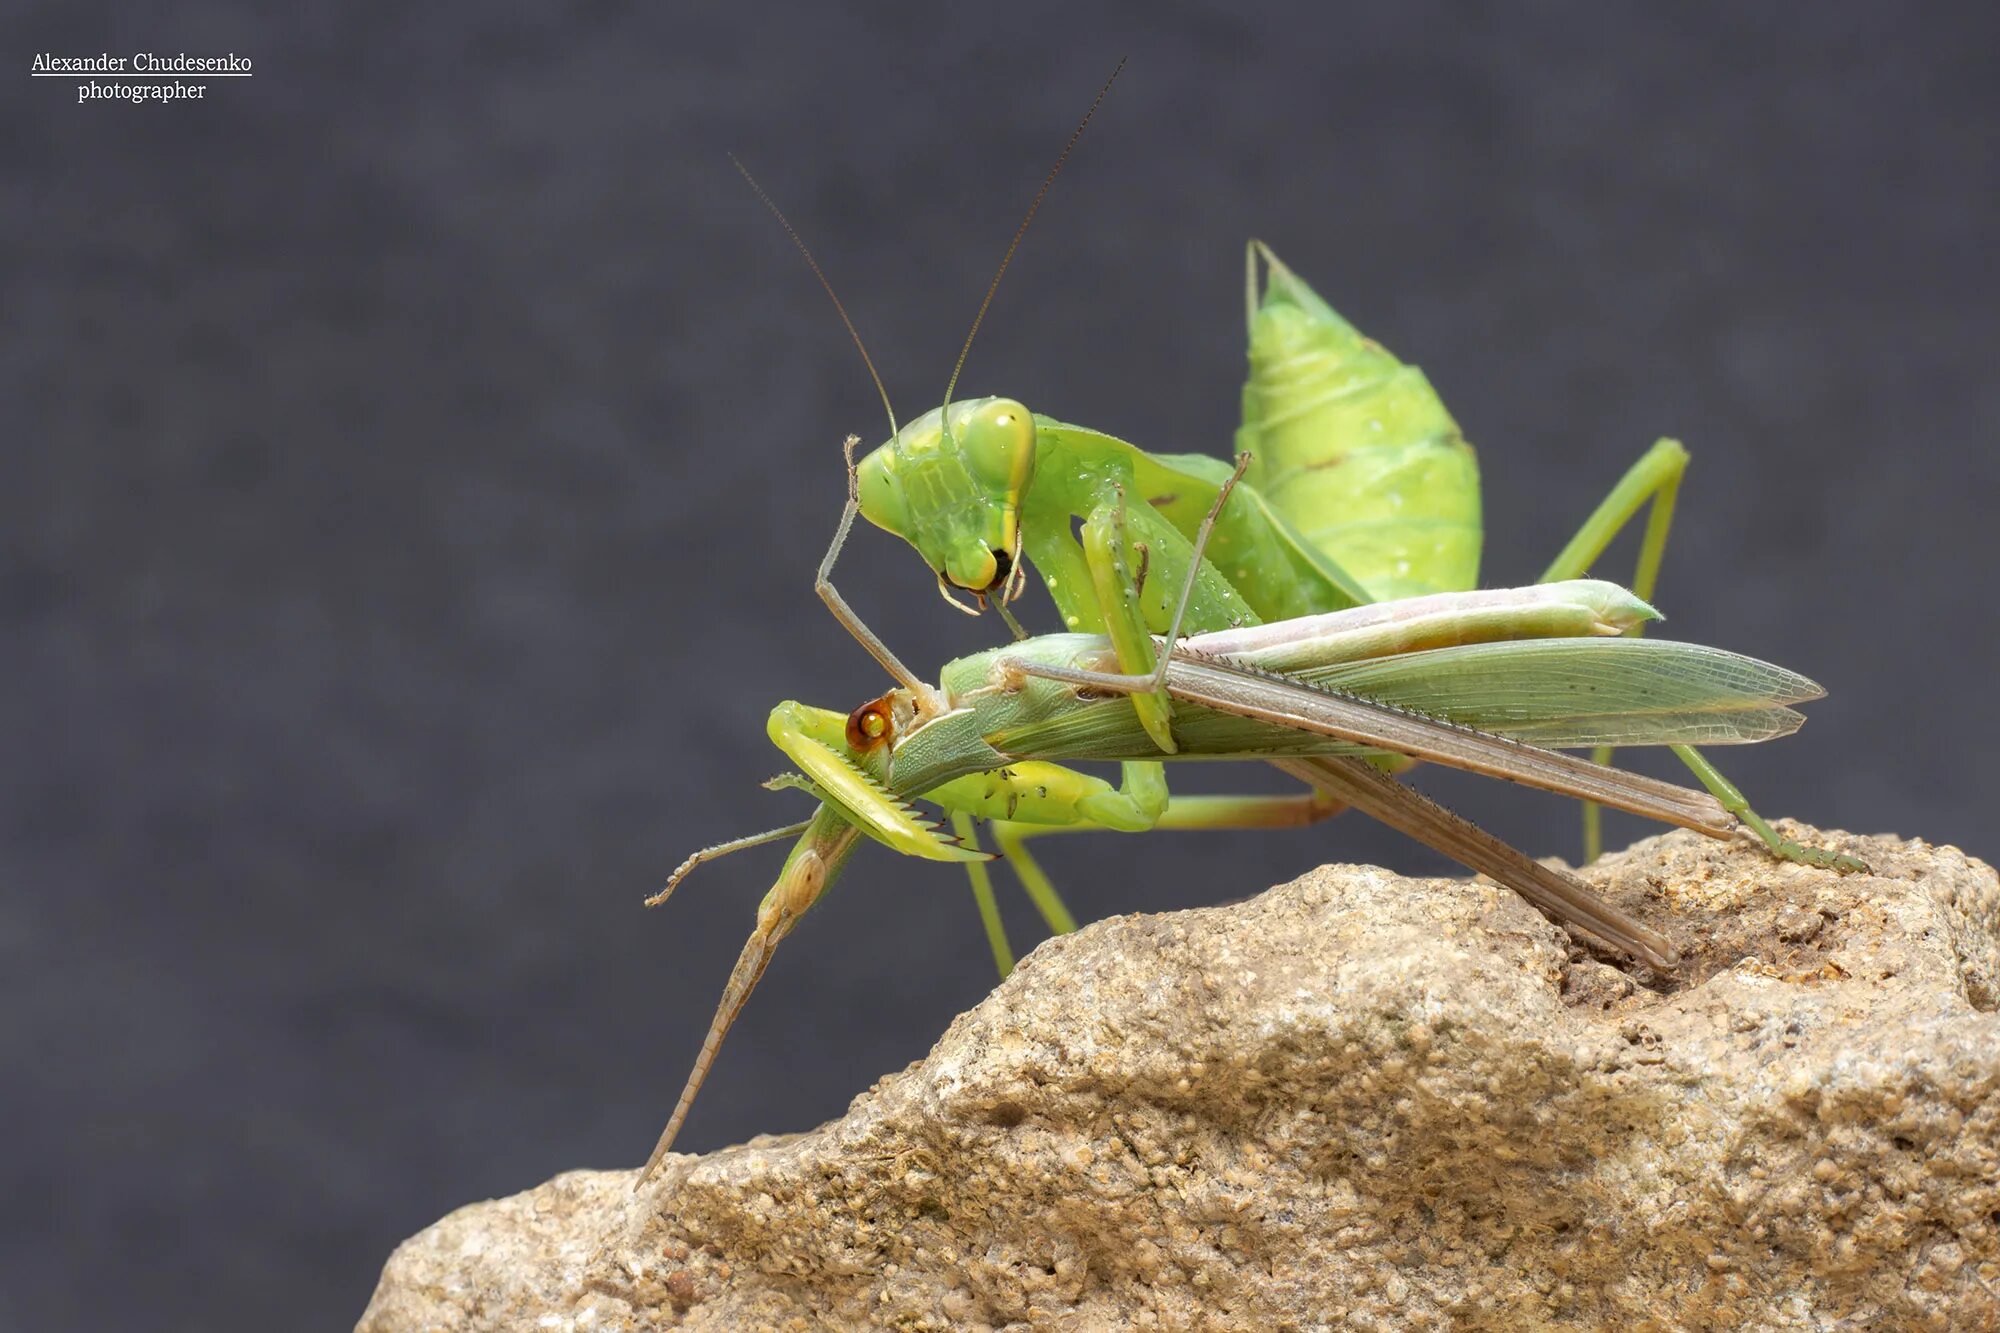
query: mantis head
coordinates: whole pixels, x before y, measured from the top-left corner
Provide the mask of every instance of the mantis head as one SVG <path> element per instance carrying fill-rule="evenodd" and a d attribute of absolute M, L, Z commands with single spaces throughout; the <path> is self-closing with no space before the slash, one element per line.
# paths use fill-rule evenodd
<path fill-rule="evenodd" d="M 858 466 L 859 510 L 872 523 L 909 541 L 944 582 L 982 597 L 991 592 L 1004 603 L 1018 590 L 1021 564 L 1019 510 L 1035 468 L 1036 425 L 1023 404 L 1003 397 L 956 402 L 911 421 L 893 438 L 867 455 Z"/>

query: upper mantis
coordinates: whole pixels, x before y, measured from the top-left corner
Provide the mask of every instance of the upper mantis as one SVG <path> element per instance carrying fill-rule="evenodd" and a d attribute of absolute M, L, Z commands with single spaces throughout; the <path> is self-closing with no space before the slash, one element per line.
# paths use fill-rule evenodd
<path fill-rule="evenodd" d="M 1252 260 L 1266 263 L 1269 281 L 1251 316 L 1251 375 L 1240 439 L 1257 460 L 1216 523 L 1211 556 L 1195 580 L 1186 624 L 1199 632 L 1475 585 L 1481 531 L 1473 454 L 1423 376 L 1359 334 L 1266 250 L 1253 243 Z M 1156 456 L 1097 431 L 1036 416 L 1014 399 L 990 398 L 956 402 L 911 422 L 858 463 L 851 506 L 870 521 L 911 541 L 941 579 L 1004 607 L 1021 590 L 1023 558 L 1038 567 L 1067 627 L 1108 634 L 1123 672 L 1142 676 L 1154 670 L 1153 635 L 1167 628 L 1171 593 L 1188 571 L 1189 536 L 1229 471 L 1221 461 L 1197 455 Z M 1581 577 L 1632 516 L 1651 505 L 1632 591 L 1651 597 L 1687 453 L 1664 439 L 1635 464 L 1541 576 L 1544 582 Z M 1673 747 L 1698 778 L 1779 856 L 1827 865 L 1839 859 L 1780 837 L 1698 750 Z M 1178 750 L 1172 708 L 1163 692 L 1134 699 L 1159 754 Z M 821 593 L 865 643 L 870 637 L 839 601 L 823 566 Z"/>
<path fill-rule="evenodd" d="M 1259 242 L 1245 252 L 1250 367 L 1237 446 L 1256 460 L 1215 527 L 1210 565 L 1199 570 L 1185 625 L 1195 633 L 1476 585 L 1482 535 L 1478 471 L 1472 448 L 1424 375 L 1357 331 Z M 954 369 L 941 406 L 899 427 L 890 409 L 891 437 L 856 464 L 848 441 L 849 497 L 835 542 L 819 571 L 815 588 L 836 616 L 907 690 L 925 688 L 848 606 L 831 581 L 832 566 L 856 513 L 911 542 L 932 569 L 948 601 L 955 587 L 993 605 L 1021 635 L 1007 608 L 1024 587 L 1026 562 L 1036 565 L 1068 629 L 1108 634 L 1123 673 L 1144 676 L 1155 669 L 1153 637 L 1165 629 L 1189 565 L 1190 538 L 1230 469 L 1207 455 L 1155 455 L 1102 432 L 1035 414 L 1010 397 L 952 401 L 959 371 Z M 1543 572 L 1542 583 L 1581 577 L 1642 508 L 1649 512 L 1631 587 L 1642 599 L 1652 596 L 1688 454 L 1677 441 L 1662 439 L 1634 463 Z M 1860 863 L 1782 838 L 1696 749 L 1676 744 L 1673 751 L 1779 857 L 1852 869 Z M 1099 102 L 1094 101 L 1031 205 L 986 294 L 958 360 L 961 367 L 1014 250 Z M 1177 752 L 1172 703 L 1162 688 L 1133 700 L 1158 756 Z M 758 189 L 835 301 L 841 304 L 794 229 Z M 1586 860 L 1602 846 L 1595 805 L 1586 807 Z M 843 307 L 841 315 L 880 390 L 880 378 Z"/>

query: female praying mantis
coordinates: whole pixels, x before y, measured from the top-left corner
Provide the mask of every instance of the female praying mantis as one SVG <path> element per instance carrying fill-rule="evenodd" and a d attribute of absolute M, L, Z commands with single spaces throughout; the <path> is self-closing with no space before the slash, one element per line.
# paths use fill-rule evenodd
<path fill-rule="evenodd" d="M 1216 522 L 1208 564 L 1196 577 L 1187 625 L 1197 633 L 1434 592 L 1467 590 L 1476 583 L 1480 530 L 1476 466 L 1472 453 L 1424 377 L 1354 330 L 1261 246 L 1251 245 L 1268 267 L 1268 285 L 1251 318 L 1251 375 L 1240 439 L 1262 461 Z M 1125 674 L 1144 677 L 1155 670 L 1153 639 L 1173 612 L 1168 597 L 1189 566 L 1190 535 L 1229 471 L 1218 459 L 1150 454 L 1105 434 L 1036 416 L 1014 400 L 991 398 L 952 403 L 903 427 L 855 468 L 853 508 L 876 525 L 907 538 L 946 581 L 1005 607 L 1023 587 L 1022 556 L 1039 569 L 1067 627 L 1108 635 Z M 1639 508 L 1652 506 L 1633 587 L 1640 598 L 1651 596 L 1687 453 L 1664 439 L 1634 465 L 1541 577 L 1544 582 L 1581 577 Z M 1673 752 L 1780 858 L 1853 868 L 1856 862 L 1780 837 L 1697 749 L 1676 743 Z M 1176 753 L 1173 708 L 1164 690 L 1135 696 L 1134 703 L 1159 754 Z M 843 612 L 824 566 L 821 595 Z M 1588 825 L 1589 859 L 1600 849 L 1595 821 Z M 843 620 L 866 643 L 872 636 L 849 613 Z"/>
<path fill-rule="evenodd" d="M 1343 319 L 1260 242 L 1245 253 L 1250 368 L 1237 447 L 1258 461 L 1215 526 L 1210 564 L 1199 570 L 1186 626 L 1201 632 L 1476 586 L 1482 534 L 1478 471 L 1472 448 L 1419 368 L 1406 365 Z M 1155 667 L 1153 640 L 1171 616 L 1170 596 L 1189 568 L 1190 537 L 1219 493 L 1229 465 L 1208 456 L 1154 454 L 1101 432 L 1032 413 L 1009 397 L 951 401 L 967 354 L 1017 246 L 1118 71 L 1114 70 L 1036 195 L 983 299 L 938 408 L 900 426 L 861 337 L 801 238 L 754 180 L 749 181 L 825 286 L 882 396 L 892 435 L 856 465 L 849 439 L 849 502 L 815 588 L 837 618 L 908 691 L 927 689 L 862 622 L 831 583 L 831 568 L 855 514 L 909 541 L 930 566 L 947 601 L 955 587 L 993 605 L 1020 637 L 1008 607 L 1024 588 L 1027 561 L 1038 568 L 1067 629 L 1108 635 L 1122 673 L 1146 677 Z M 1632 466 L 1541 575 L 1543 583 L 1581 577 L 1642 508 L 1649 512 L 1631 587 L 1641 599 L 1652 597 L 1688 452 L 1663 438 Z M 1672 751 L 1778 857 L 1851 870 L 1861 863 L 1781 837 L 1698 750 L 1676 743 Z M 1158 757 L 1177 752 L 1171 699 L 1161 688 L 1132 699 Z M 1585 859 L 1602 849 L 1595 805 L 1586 805 Z"/>
<path fill-rule="evenodd" d="M 971 821 L 991 820 L 1000 849 L 1059 931 L 1068 927 L 1059 901 L 1020 843 L 1037 831 L 1240 828 L 1305 824 L 1352 805 L 1512 888 L 1547 914 L 1659 969 L 1677 965 L 1673 942 L 1599 900 L 1574 876 L 1542 865 L 1399 783 L 1368 760 L 1393 756 L 1442 763 L 1605 804 L 1723 838 L 1739 827 L 1736 816 L 1711 794 L 1603 766 L 1544 746 L 1755 742 L 1788 734 L 1803 720 L 1789 705 L 1821 696 L 1813 682 L 1781 668 L 1701 645 L 1619 637 L 1657 613 L 1616 585 L 1580 580 L 1512 590 L 1441 594 L 1175 640 L 1198 579 L 1189 577 L 1151 675 L 1124 674 L 1108 637 L 1068 633 L 1029 639 L 946 664 L 935 687 L 895 690 L 845 716 L 787 701 L 772 711 L 767 732 L 799 769 L 775 785 L 804 787 L 821 801 L 811 820 L 707 849 L 686 860 L 652 902 L 664 901 L 692 866 L 724 853 L 799 834 L 732 972 L 682 1095 L 639 1181 L 649 1178 L 669 1151 L 721 1043 L 784 937 L 827 890 L 864 834 L 904 854 L 968 864 L 1004 971 L 1007 959 Z M 1163 690 L 1175 703 L 1176 758 L 1266 759 L 1312 785 L 1314 797 L 1166 797 L 1150 734 L 1130 701 Z M 1120 787 L 1056 763 L 1077 758 L 1123 761 Z M 945 838 L 906 803 L 915 796 L 943 807 L 959 837 Z M 1198 572 L 1204 524 L 1187 568 Z"/>

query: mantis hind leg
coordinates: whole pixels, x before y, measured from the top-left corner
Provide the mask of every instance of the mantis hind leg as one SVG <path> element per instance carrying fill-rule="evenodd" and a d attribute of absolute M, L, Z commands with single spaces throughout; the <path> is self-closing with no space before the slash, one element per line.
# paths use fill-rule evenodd
<path fill-rule="evenodd" d="M 1263 829 L 1304 827 L 1339 813 L 1346 807 L 1334 798 L 1316 789 L 1297 795 L 1190 796 L 1173 798 L 1153 828 L 1185 831 Z M 1044 870 L 1025 844 L 1029 838 L 1055 833 L 1105 831 L 1108 826 L 1087 822 L 1054 825 L 995 820 L 991 825 L 995 845 L 1053 934 L 1071 933 L 1078 923 Z M 983 919 L 992 895 L 984 864 L 968 864 L 977 897 L 985 880 L 985 896 L 980 898 Z M 956 814 L 953 828 L 968 845 L 975 845 L 969 818 Z M 994 954 L 998 963 L 1006 939 L 995 912 L 988 939 L 998 939 Z M 1001 976 L 1006 976 L 1013 959 L 1008 952 Z"/>
<path fill-rule="evenodd" d="M 1643 506 L 1649 511 L 1629 589 L 1643 600 L 1653 600 L 1680 486 L 1690 457 L 1678 440 L 1661 439 L 1631 467 L 1568 542 L 1539 580 L 1544 583 L 1583 576 Z M 1688 745 L 1670 747 L 1702 784 L 1780 859 L 1844 870 L 1865 869 L 1860 861 L 1782 837 L 1750 807 L 1742 793 L 1699 751 Z M 1602 810 L 1597 804 L 1584 805 L 1584 862 L 1594 861 L 1602 852 Z M 1591 756 L 1597 763 L 1610 763 L 1613 747 L 1598 747 Z M 1637 626 L 1627 633 L 1637 636 L 1644 626 Z"/>
<path fill-rule="evenodd" d="M 1866 863 L 1856 858 L 1783 837 L 1750 807 L 1740 791 L 1699 751 L 1687 745 L 1673 745 L 1671 749 L 1718 800 L 1762 841 L 1771 854 L 1779 859 L 1846 872 L 1862 872 L 1868 869 Z"/>
<path fill-rule="evenodd" d="M 1661 439 L 1629 468 L 1537 580 L 1543 583 L 1583 577 L 1642 507 L 1651 506 L 1630 591 L 1649 601 L 1657 580 L 1680 485 L 1690 456 L 1678 440 Z"/>
<path fill-rule="evenodd" d="M 1013 970 L 1014 957 L 999 910 L 987 867 L 984 862 L 968 862 L 965 867 L 969 877 L 977 909 L 1000 977 L 1004 980 Z M 960 842 L 967 847 L 977 849 L 979 844 L 972 816 L 963 812 L 953 812 L 952 827 Z M 1003 843 L 1002 854 L 1007 854 Z"/>
<path fill-rule="evenodd" d="M 1649 510 L 1630 590 L 1644 600 L 1652 600 L 1680 486 L 1690 456 L 1680 442 L 1664 438 L 1653 445 L 1613 487 L 1537 581 L 1545 583 L 1582 577 L 1643 506 Z M 1585 864 L 1596 860 L 1603 853 L 1602 807 L 1586 802 L 1582 814 Z M 1591 756 L 1597 763 L 1610 763 L 1613 753 L 1612 747 L 1598 747 Z"/>

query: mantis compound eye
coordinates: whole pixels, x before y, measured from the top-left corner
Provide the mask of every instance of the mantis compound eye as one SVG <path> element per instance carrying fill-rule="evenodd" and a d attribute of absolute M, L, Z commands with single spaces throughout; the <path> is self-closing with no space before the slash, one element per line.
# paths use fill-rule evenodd
<path fill-rule="evenodd" d="M 901 480 L 896 474 L 893 441 L 889 445 L 878 448 L 863 458 L 857 467 L 857 487 L 860 512 L 869 522 L 894 534 L 906 536 L 911 530 L 910 518 Z"/>
<path fill-rule="evenodd" d="M 1034 468 L 1036 433 L 1034 418 L 1022 404 L 1013 400 L 996 398 L 980 403 L 967 419 L 953 425 L 965 458 L 972 472 L 986 485 L 1012 503 L 1025 490 Z"/>
<path fill-rule="evenodd" d="M 867 753 L 893 741 L 895 728 L 891 705 L 891 695 L 886 695 L 857 708 L 849 715 L 845 725 L 845 738 L 850 748 L 858 753 Z"/>

